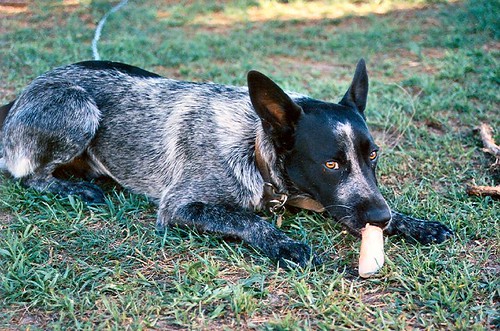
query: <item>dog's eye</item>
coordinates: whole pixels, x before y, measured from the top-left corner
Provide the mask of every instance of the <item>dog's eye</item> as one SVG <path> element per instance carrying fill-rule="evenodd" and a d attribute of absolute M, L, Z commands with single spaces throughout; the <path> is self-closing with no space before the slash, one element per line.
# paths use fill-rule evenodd
<path fill-rule="evenodd" d="M 372 161 L 376 159 L 378 156 L 378 152 L 375 150 L 371 152 L 369 156 L 370 160 L 372 160 Z"/>
<path fill-rule="evenodd" d="M 334 161 L 327 161 L 325 164 L 325 166 L 329 169 L 335 169 L 333 170 L 339 169 L 339 165 L 338 162 Z"/>

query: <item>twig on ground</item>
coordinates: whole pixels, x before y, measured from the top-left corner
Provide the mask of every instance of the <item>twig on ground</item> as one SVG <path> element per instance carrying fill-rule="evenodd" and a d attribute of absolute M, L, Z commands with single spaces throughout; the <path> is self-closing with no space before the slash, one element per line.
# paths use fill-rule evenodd
<path fill-rule="evenodd" d="M 488 124 L 482 123 L 479 129 L 480 130 L 480 134 L 484 147 L 484 151 L 496 157 L 496 164 L 500 163 L 500 147 L 496 144 L 494 140 L 493 141 L 492 128 Z"/>
<path fill-rule="evenodd" d="M 498 167 L 500 167 L 500 148 L 495 142 L 493 138 L 492 129 L 488 124 L 482 123 L 479 128 L 480 136 L 484 146 L 483 150 L 488 153 L 496 157 L 495 163 L 491 164 L 491 169 L 493 170 Z M 467 185 L 466 191 L 468 195 L 481 196 L 491 196 L 496 198 L 500 198 L 500 186 L 485 186 Z"/>
<path fill-rule="evenodd" d="M 468 195 L 481 196 L 485 196 L 500 197 L 500 186 L 482 186 L 468 185 L 466 189 L 466 191 Z"/>

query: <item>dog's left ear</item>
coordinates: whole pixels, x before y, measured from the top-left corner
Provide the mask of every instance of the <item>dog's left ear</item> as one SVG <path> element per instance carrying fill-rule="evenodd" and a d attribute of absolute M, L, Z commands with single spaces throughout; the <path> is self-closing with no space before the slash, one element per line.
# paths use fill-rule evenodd
<path fill-rule="evenodd" d="M 354 107 L 364 116 L 363 112 L 364 112 L 366 106 L 368 90 L 369 83 L 366 69 L 366 65 L 364 59 L 361 59 L 358 63 L 356 69 L 353 80 L 348 90 L 339 104 L 350 107 Z"/>
<path fill-rule="evenodd" d="M 269 78 L 263 74 L 257 71 L 250 71 L 247 76 L 250 99 L 254 108 L 261 120 L 265 133 L 273 139 L 274 144 L 278 151 L 283 151 L 290 150 L 293 145 L 293 139 L 296 125 L 303 111 L 301 107 L 294 103 L 290 97 L 275 83 Z"/>

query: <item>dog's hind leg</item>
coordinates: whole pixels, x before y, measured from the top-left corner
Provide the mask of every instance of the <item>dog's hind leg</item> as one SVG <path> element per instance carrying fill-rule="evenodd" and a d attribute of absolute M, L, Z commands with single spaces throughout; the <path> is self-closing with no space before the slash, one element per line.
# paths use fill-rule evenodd
<path fill-rule="evenodd" d="M 103 191 L 95 184 L 88 182 L 75 182 L 56 178 L 51 175 L 44 175 L 41 172 L 24 178 L 20 182 L 25 186 L 44 192 L 48 192 L 65 197 L 70 195 L 77 196 L 84 201 L 88 203 L 93 203 L 100 204 L 105 202 L 105 197 Z"/>
<path fill-rule="evenodd" d="M 287 236 L 268 222 L 260 217 L 249 211 L 236 207 L 221 205 L 208 204 L 199 202 L 193 202 L 181 206 L 172 216 L 166 208 L 160 208 L 158 215 L 158 230 L 163 230 L 165 226 L 185 226 L 191 228 L 195 228 L 202 232 L 217 234 L 226 237 L 240 239 L 263 252 L 265 255 L 278 262 L 281 267 L 288 268 L 296 266 L 304 267 L 310 263 L 319 265 L 320 261 L 313 253 L 310 247 L 303 243 L 295 241 Z"/>
<path fill-rule="evenodd" d="M 5 122 L 2 134 L 4 148 L 3 159 L 6 169 L 16 178 L 20 179 L 22 184 L 40 191 L 48 191 L 62 196 L 77 195 L 85 201 L 95 203 L 104 201 L 104 196 L 101 188 L 89 183 L 67 181 L 53 177 L 53 173 L 58 167 L 69 163 L 84 152 L 97 131 L 100 116 L 100 112 L 92 97 L 83 89 L 68 82 L 55 81 L 40 79 L 33 82 L 19 97 L 10 110 Z"/>

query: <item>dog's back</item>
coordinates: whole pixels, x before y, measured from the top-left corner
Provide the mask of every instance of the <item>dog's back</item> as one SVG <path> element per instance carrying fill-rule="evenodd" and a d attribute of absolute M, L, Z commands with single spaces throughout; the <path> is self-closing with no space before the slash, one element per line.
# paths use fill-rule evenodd
<path fill-rule="evenodd" d="M 19 166 L 21 158 L 37 153 L 28 146 L 19 147 L 19 142 L 27 141 L 21 135 L 34 136 L 34 132 L 13 132 L 12 128 L 18 131 L 20 121 L 51 121 L 45 126 L 54 127 L 52 136 L 45 138 L 54 142 L 59 131 L 66 141 L 69 134 L 78 142 L 72 144 L 88 144 L 77 154 L 83 154 L 94 175 L 108 175 L 122 185 L 136 192 L 145 194 L 157 201 L 173 186 L 178 193 L 180 179 L 187 200 L 194 196 L 204 197 L 208 201 L 237 203 L 249 208 L 258 205 L 262 192 L 262 181 L 255 171 L 252 157 L 259 120 L 252 108 L 246 88 L 170 80 L 134 67 L 116 63 L 84 62 L 56 69 L 35 79 L 18 98 L 16 103 L 10 110 L 6 131 L 7 166 L 15 176 L 21 177 L 34 168 L 34 164 Z M 44 109 L 42 113 L 50 112 L 50 118 L 28 118 L 40 104 L 50 105 L 53 109 Z M 71 98 L 72 104 L 68 112 L 66 100 Z M 81 135 L 90 137 L 83 142 L 79 142 Z M 67 94 L 69 89 L 74 89 L 76 94 Z M 226 192 L 233 192 L 233 196 L 228 196 Z M 81 102 L 76 104 L 77 96 Z M 54 103 L 47 99 L 59 101 Z"/>

